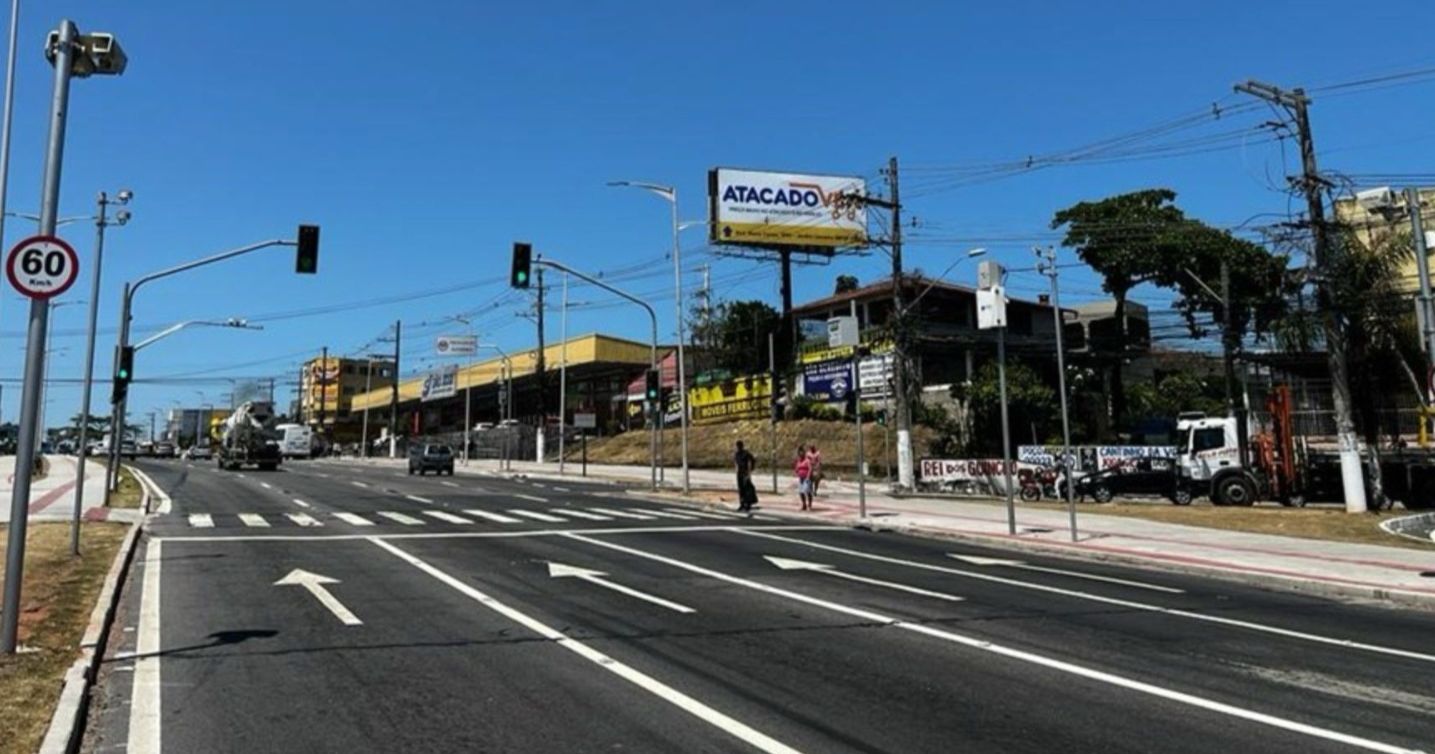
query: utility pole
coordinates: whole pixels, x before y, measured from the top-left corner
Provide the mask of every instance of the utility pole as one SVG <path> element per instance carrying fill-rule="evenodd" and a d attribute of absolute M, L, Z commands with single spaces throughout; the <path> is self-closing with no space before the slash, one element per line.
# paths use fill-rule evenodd
<path fill-rule="evenodd" d="M 1345 337 L 1338 312 L 1334 309 L 1324 280 L 1331 270 L 1333 259 L 1323 205 L 1322 190 L 1325 183 L 1319 174 L 1308 115 L 1310 100 L 1301 88 L 1286 91 L 1272 85 L 1252 80 L 1236 86 L 1235 90 L 1283 107 L 1291 114 L 1296 126 L 1302 160 L 1301 187 L 1306 197 L 1313 238 L 1314 261 L 1317 271 L 1317 298 L 1326 344 L 1346 509 L 1347 513 L 1361 513 L 1367 510 L 1363 470 L 1352 418 L 1346 357 Z"/>
<path fill-rule="evenodd" d="M 563 277 L 562 298 L 560 321 L 561 352 L 560 361 L 559 444 L 559 475 L 565 474 L 566 462 L 565 456 L 566 448 L 567 368 L 568 361 L 567 350 L 567 318 L 568 296 L 568 276 L 565 272 Z"/>
<path fill-rule="evenodd" d="M 319 432 L 321 439 L 325 439 L 325 429 L 327 402 L 328 366 L 327 345 L 321 349 L 321 358 L 318 372 L 319 394 Z"/>
<path fill-rule="evenodd" d="M 779 394 L 779 383 L 775 357 L 775 338 L 774 333 L 770 332 L 768 338 L 771 401 L 770 422 L 770 441 L 772 457 L 772 494 L 778 494 L 778 459 L 777 436 L 777 416 L 779 408 L 778 400 Z"/>
<path fill-rule="evenodd" d="M 401 352 L 400 348 L 402 323 L 399 319 L 395 324 L 394 345 L 394 373 L 391 388 L 390 423 L 389 427 L 390 443 L 390 458 L 397 458 L 397 443 L 396 436 L 398 425 L 399 386 L 401 372 L 400 367 L 400 360 Z"/>
<path fill-rule="evenodd" d="M 1404 191 L 1407 210 L 1410 215 L 1420 290 L 1419 307 L 1423 341 L 1428 361 L 1435 369 L 1435 319 L 1432 315 L 1431 298 L 1431 287 L 1427 246 L 1423 228 L 1422 205 L 1418 188 L 1408 186 Z"/>
<path fill-rule="evenodd" d="M 905 490 L 911 490 L 914 486 L 911 435 L 911 408 L 907 380 L 908 356 L 906 346 L 906 313 L 903 306 L 902 295 L 903 279 L 901 210 L 899 188 L 898 162 L 896 156 L 891 156 L 887 172 L 891 207 L 891 242 L 894 355 L 893 369 L 896 398 L 898 477 L 898 488 Z"/>
<path fill-rule="evenodd" d="M 537 408 L 539 420 L 536 436 L 535 461 L 542 463 L 544 459 L 546 420 L 546 387 L 545 332 L 544 301 L 545 297 L 544 268 L 540 265 L 536 272 L 537 293 L 536 302 L 537 351 L 535 362 L 535 372 L 538 388 Z"/>
<path fill-rule="evenodd" d="M 1041 248 L 1034 249 L 1041 261 L 1038 265 L 1038 271 L 1051 279 L 1051 303 L 1054 317 L 1058 378 L 1063 435 L 1063 464 L 1065 468 L 1065 487 L 1069 516 L 1070 535 L 1073 542 L 1078 541 L 1077 521 L 1074 494 L 1074 479 L 1071 446 L 1064 354 L 1064 320 L 1060 306 L 1058 274 L 1055 247 L 1048 247 L 1044 252 Z"/>

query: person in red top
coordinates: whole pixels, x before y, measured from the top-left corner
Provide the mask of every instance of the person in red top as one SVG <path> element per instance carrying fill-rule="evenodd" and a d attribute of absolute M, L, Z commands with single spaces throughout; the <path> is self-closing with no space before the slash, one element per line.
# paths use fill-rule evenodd
<path fill-rule="evenodd" d="M 794 465 L 794 473 L 798 480 L 798 491 L 801 510 L 806 511 L 811 509 L 812 501 L 811 475 L 812 469 L 811 461 L 804 447 L 799 445 L 797 449 L 796 459 Z"/>

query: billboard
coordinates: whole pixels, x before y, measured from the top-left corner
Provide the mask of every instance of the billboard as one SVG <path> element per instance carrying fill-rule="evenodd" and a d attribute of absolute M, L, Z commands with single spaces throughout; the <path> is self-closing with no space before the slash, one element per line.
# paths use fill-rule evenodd
<path fill-rule="evenodd" d="M 866 196 L 866 182 L 860 177 L 819 175 L 716 168 L 709 172 L 710 241 L 714 243 L 781 247 L 830 248 L 865 245 L 867 241 L 865 204 L 839 201 L 842 195 Z"/>
<path fill-rule="evenodd" d="M 820 362 L 804 366 L 802 394 L 820 402 L 840 402 L 849 398 L 853 385 L 851 363 L 849 359 Z"/>
<path fill-rule="evenodd" d="M 452 356 L 475 355 L 478 347 L 477 337 L 468 335 L 447 335 L 437 337 L 435 343 L 436 354 L 440 356 Z"/>
<path fill-rule="evenodd" d="M 452 397 L 456 394 L 458 369 L 457 365 L 449 365 L 427 373 L 421 389 L 420 400 L 423 402 Z"/>
<path fill-rule="evenodd" d="M 744 419 L 762 418 L 768 416 L 771 408 L 772 388 L 769 376 L 764 374 L 738 378 L 720 383 L 690 388 L 688 392 L 691 409 L 691 421 L 695 424 L 711 424 Z"/>

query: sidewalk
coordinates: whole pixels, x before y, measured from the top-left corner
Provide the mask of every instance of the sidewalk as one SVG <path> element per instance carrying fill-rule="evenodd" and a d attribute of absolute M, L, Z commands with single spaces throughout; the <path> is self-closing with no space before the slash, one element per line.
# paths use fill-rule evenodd
<path fill-rule="evenodd" d="M 49 463 L 49 471 L 45 478 L 33 480 L 31 486 L 28 518 L 32 521 L 68 521 L 72 517 L 77 473 L 77 459 L 67 456 L 45 456 Z M 82 516 L 93 517 L 103 512 L 105 464 L 89 458 L 87 465 Z M 0 457 L 0 524 L 9 521 L 15 462 L 15 456 Z"/>
<path fill-rule="evenodd" d="M 798 512 L 794 478 L 779 474 L 778 494 L 771 493 L 771 473 L 755 475 L 763 514 L 969 541 L 1028 553 L 1130 563 L 1330 596 L 1383 599 L 1435 608 L 1435 545 L 1429 551 L 1214 529 L 1100 514 L 1093 505 L 1078 505 L 1078 541 L 1072 542 L 1067 511 L 1017 506 L 1017 535 L 1009 535 L 1004 501 L 890 497 L 882 483 L 867 484 L 867 520 L 859 518 L 856 483 L 825 481 L 813 512 Z M 649 467 L 588 464 L 589 480 L 640 485 L 630 492 L 636 496 L 659 494 L 677 500 L 682 470 L 666 468 L 664 493 L 648 493 Z M 581 481 L 579 464 L 568 463 L 565 475 L 559 476 L 557 463 L 512 462 L 512 473 L 535 478 Z M 692 469 L 689 476 L 693 490 L 720 490 L 735 498 L 733 472 Z M 500 472 L 497 461 L 476 460 L 468 466 L 458 465 L 457 474 L 490 475 Z M 404 460 L 372 459 L 368 462 L 403 467 Z"/>

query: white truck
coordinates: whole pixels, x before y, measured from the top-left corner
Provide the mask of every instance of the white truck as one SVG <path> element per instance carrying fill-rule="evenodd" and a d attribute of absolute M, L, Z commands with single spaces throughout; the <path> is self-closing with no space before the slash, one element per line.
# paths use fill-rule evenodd
<path fill-rule="evenodd" d="M 294 423 L 276 425 L 275 430 L 280 436 L 281 454 L 286 458 L 310 458 L 313 454 L 313 433 L 311 428 L 306 425 Z"/>

